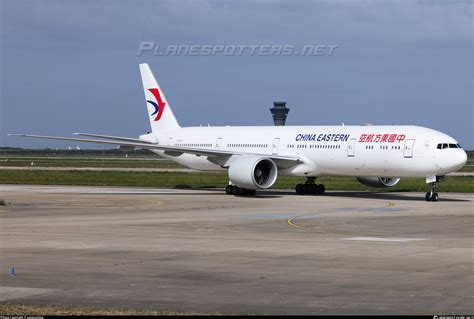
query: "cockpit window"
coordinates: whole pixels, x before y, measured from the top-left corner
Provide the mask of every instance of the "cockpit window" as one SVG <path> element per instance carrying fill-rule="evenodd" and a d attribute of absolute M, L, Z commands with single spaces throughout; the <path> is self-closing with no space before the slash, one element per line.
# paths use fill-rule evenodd
<path fill-rule="evenodd" d="M 460 148 L 462 147 L 458 144 L 451 144 L 445 143 L 441 143 L 437 145 L 437 149 L 455 148 Z"/>

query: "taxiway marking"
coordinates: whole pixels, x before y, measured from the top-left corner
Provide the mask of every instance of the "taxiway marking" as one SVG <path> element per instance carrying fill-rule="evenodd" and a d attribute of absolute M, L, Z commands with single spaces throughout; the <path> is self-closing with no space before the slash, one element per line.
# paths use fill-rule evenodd
<path fill-rule="evenodd" d="M 291 218 L 286 221 L 288 225 L 298 228 L 308 231 L 313 231 L 312 229 L 300 226 L 293 223 L 294 218 Z"/>

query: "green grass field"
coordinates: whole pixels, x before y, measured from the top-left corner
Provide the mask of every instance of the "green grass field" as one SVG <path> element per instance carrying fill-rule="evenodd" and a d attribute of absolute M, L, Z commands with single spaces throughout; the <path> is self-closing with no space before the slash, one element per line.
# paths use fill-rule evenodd
<path fill-rule="evenodd" d="M 468 161 L 468 163 L 463 167 L 456 172 L 474 172 L 474 161 Z"/>
<path fill-rule="evenodd" d="M 179 316 L 212 315 L 220 315 L 217 313 L 207 313 L 187 312 L 169 311 L 147 310 L 130 309 L 120 308 L 81 307 L 77 306 L 38 305 L 11 304 L 0 304 L 0 314 L 7 316 L 22 316 L 26 319 L 28 315 L 33 316 Z"/>
<path fill-rule="evenodd" d="M 124 186 L 178 188 L 222 188 L 229 182 L 226 173 L 189 173 L 155 172 L 120 172 L 108 171 L 104 172 L 82 171 L 48 171 L 0 170 L 0 184 L 29 184 L 52 185 L 83 185 L 106 186 Z M 422 178 L 415 179 L 409 178 L 403 179 L 395 187 L 383 189 L 369 187 L 361 184 L 353 177 L 318 177 L 318 183 L 325 184 L 327 190 L 386 191 L 426 191 L 428 187 Z M 439 192 L 474 192 L 474 176 L 453 176 L 448 178 L 443 182 L 438 184 Z M 304 181 L 302 178 L 280 176 L 273 188 L 280 189 L 294 189 L 295 185 Z"/>

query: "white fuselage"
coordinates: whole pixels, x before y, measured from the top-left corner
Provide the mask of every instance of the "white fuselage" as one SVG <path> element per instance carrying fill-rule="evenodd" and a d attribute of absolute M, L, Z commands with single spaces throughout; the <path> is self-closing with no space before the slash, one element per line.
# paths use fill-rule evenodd
<path fill-rule="evenodd" d="M 298 156 L 305 159 L 305 164 L 299 165 L 278 171 L 281 175 L 308 176 L 339 175 L 350 176 L 397 177 L 423 177 L 446 174 L 456 170 L 463 166 L 467 159 L 466 153 L 458 145 L 457 141 L 446 134 L 427 128 L 415 126 L 265 126 L 243 127 L 193 127 L 179 128 L 162 132 L 158 135 L 152 133 L 140 136 L 140 139 L 157 142 L 161 145 L 227 151 L 242 154 L 248 154 L 290 156 Z M 184 154 L 174 156 L 155 149 L 154 152 L 190 168 L 201 170 L 223 170 L 221 166 L 211 162 L 204 156 Z M 448 146 L 444 148 L 439 144 Z"/>

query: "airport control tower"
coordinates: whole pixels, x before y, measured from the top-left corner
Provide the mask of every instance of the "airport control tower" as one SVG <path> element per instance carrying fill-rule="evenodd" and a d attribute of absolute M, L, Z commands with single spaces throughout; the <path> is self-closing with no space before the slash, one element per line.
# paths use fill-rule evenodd
<path fill-rule="evenodd" d="M 287 115 L 290 109 L 286 107 L 286 102 L 273 102 L 273 108 L 270 108 L 271 113 L 273 117 L 275 127 L 276 126 L 284 126 L 286 121 Z"/>

